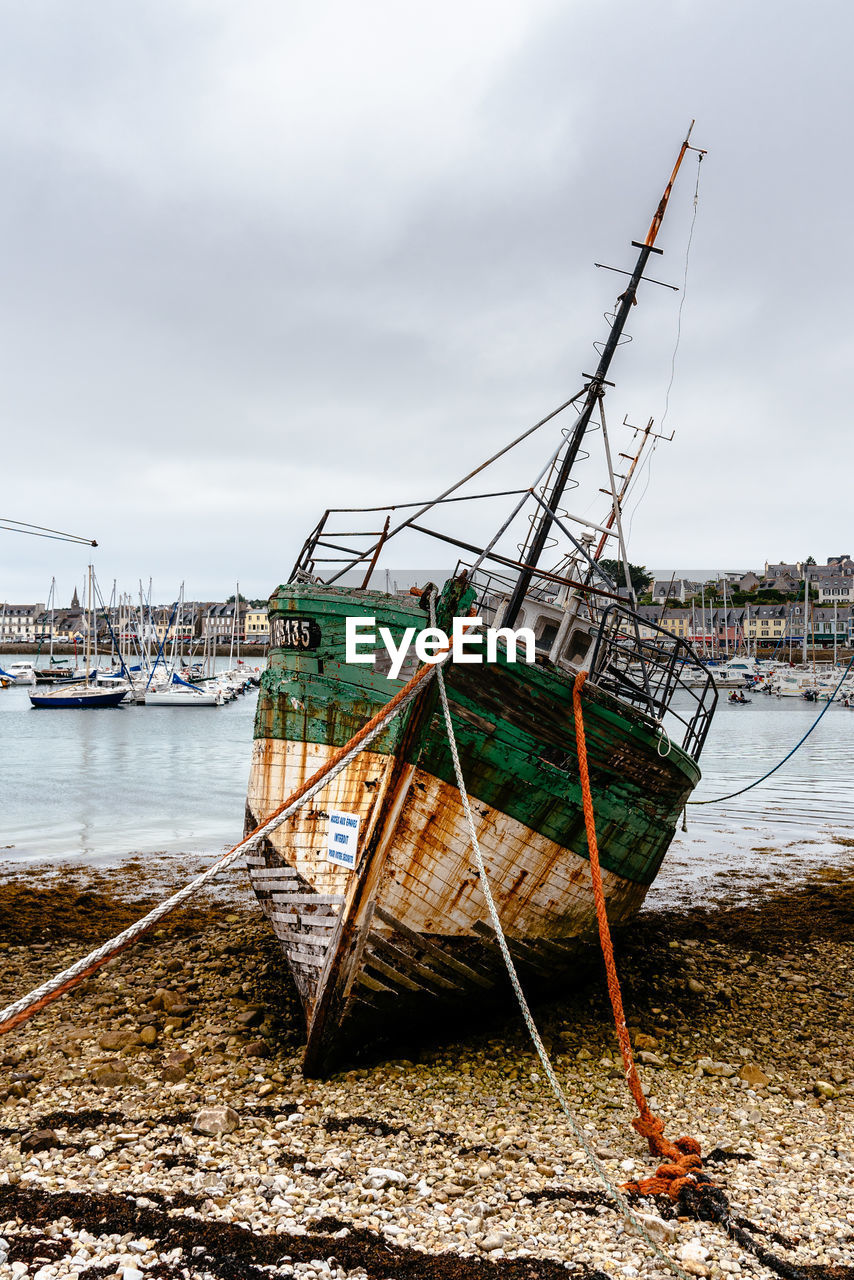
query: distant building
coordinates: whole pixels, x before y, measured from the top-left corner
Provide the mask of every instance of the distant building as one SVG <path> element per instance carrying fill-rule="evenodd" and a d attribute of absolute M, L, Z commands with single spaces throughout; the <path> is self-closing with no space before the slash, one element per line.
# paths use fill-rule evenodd
<path fill-rule="evenodd" d="M 697 584 L 684 579 L 675 579 L 671 580 L 661 580 L 653 582 L 651 594 L 654 603 L 662 604 L 668 599 L 673 599 L 683 603 L 700 589 Z"/>
<path fill-rule="evenodd" d="M 244 622 L 244 638 L 246 643 L 252 643 L 265 644 L 269 643 L 270 633 L 269 615 L 267 606 L 256 607 L 249 607 L 246 612 Z"/>
<path fill-rule="evenodd" d="M 819 596 L 819 604 L 848 603 L 854 601 L 854 576 L 833 575 L 827 578 L 820 579 L 816 584 Z"/>
<path fill-rule="evenodd" d="M 202 622 L 202 636 L 218 644 L 226 644 L 230 642 L 233 635 L 239 635 L 242 641 L 244 635 L 243 626 L 248 606 L 242 601 L 237 608 L 237 615 L 235 616 L 236 606 L 234 600 L 223 604 L 211 604 L 204 614 Z"/>
<path fill-rule="evenodd" d="M 32 643 L 36 641 L 40 626 L 40 619 L 46 609 L 44 603 L 30 604 L 6 604 L 0 606 L 0 643 Z"/>
<path fill-rule="evenodd" d="M 766 561 L 763 582 L 772 585 L 778 580 L 784 578 L 796 581 L 803 580 L 803 562 L 771 564 Z"/>

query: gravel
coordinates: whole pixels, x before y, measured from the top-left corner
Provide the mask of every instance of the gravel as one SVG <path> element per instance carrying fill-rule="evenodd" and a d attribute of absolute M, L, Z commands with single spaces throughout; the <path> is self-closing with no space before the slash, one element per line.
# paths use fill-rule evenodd
<path fill-rule="evenodd" d="M 512 1011 L 460 1042 L 426 1045 L 393 1062 L 364 1062 L 323 1082 L 301 1076 L 302 1016 L 275 944 L 243 888 L 208 897 L 3 1041 L 0 1092 L 0 1274 L 39 1280 L 162 1277 L 426 1278 L 600 1276 L 651 1277 L 666 1274 L 648 1246 L 626 1227 L 561 1118 L 518 1018 Z M 854 878 L 837 870 L 743 905 L 643 913 L 619 956 L 625 1001 L 646 1087 L 672 1138 L 688 1132 L 701 1141 L 708 1174 L 727 1194 L 731 1213 L 766 1248 L 813 1277 L 854 1277 L 854 1063 L 851 1052 Z M 144 870 L 137 861 L 128 873 L 17 869 L 0 884 L 0 1000 L 7 1003 L 111 933 L 146 903 Z M 615 1184 L 654 1172 L 654 1164 L 635 1132 L 603 983 L 597 979 L 537 1006 L 538 1021 L 579 1122 Z M 716 1223 L 696 1220 L 681 1207 L 648 1199 L 635 1202 L 652 1236 L 693 1275 L 772 1277 L 773 1271 Z M 187 867 L 153 858 L 158 884 L 184 880 Z"/>

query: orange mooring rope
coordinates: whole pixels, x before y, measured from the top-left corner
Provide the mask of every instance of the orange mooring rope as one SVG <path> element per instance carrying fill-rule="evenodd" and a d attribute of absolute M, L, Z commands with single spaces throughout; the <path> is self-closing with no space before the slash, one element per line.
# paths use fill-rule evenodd
<path fill-rule="evenodd" d="M 652 1178 L 625 1184 L 625 1190 L 643 1195 L 667 1194 L 675 1200 L 685 1184 L 695 1182 L 694 1173 L 702 1168 L 700 1144 L 692 1137 L 681 1137 L 673 1144 L 663 1137 L 664 1122 L 650 1110 L 637 1072 L 625 1018 L 619 981 L 616 968 L 603 888 L 595 826 L 595 818 L 589 777 L 581 693 L 588 673 L 581 669 L 577 674 L 573 689 L 573 701 L 578 760 L 589 855 L 600 941 L 606 968 L 607 982 L 627 1083 L 640 1114 L 632 1123 L 637 1132 L 647 1140 L 650 1152 L 663 1161 Z"/>

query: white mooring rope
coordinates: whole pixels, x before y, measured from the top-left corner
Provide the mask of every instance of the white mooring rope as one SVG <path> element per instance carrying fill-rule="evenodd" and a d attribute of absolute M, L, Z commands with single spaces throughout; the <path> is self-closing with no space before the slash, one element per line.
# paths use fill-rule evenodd
<path fill-rule="evenodd" d="M 463 775 L 442 670 L 437 668 L 439 691 L 458 787 L 469 830 L 470 839 L 486 904 L 508 974 L 529 1034 L 553 1092 L 574 1136 L 623 1217 L 646 1242 L 669 1269 L 684 1280 L 693 1280 L 689 1273 L 658 1245 L 622 1193 L 613 1183 L 572 1112 L 538 1030 L 525 995 L 501 925 L 482 855 Z M 435 593 L 430 598 L 431 625 L 435 626 Z"/>

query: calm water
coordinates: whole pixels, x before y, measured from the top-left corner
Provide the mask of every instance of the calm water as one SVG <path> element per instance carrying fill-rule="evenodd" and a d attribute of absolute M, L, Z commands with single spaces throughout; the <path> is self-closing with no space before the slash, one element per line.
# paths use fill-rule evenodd
<path fill-rule="evenodd" d="M 0 690 L 0 851 L 6 858 L 114 858 L 130 852 L 170 851 L 215 852 L 241 838 L 257 689 L 219 708 L 168 708 L 136 706 L 91 710 L 33 710 L 25 686 Z"/>
<path fill-rule="evenodd" d="M 241 836 L 256 695 L 252 692 L 221 708 L 180 709 L 132 707 L 93 711 L 33 711 L 23 686 L 0 691 L 0 851 L 5 858 L 89 858 L 111 860 L 133 851 L 216 852 Z M 772 779 L 746 795 L 720 805 L 689 808 L 688 832 L 678 834 L 649 901 L 705 896 L 733 883 L 734 873 L 746 868 L 770 878 L 801 873 L 811 864 L 850 859 L 851 851 L 838 840 L 854 836 L 854 792 L 850 783 L 854 758 L 854 711 L 834 704 L 804 746 Z M 749 782 L 779 760 L 813 722 L 821 707 L 796 700 L 756 696 L 748 707 L 731 707 L 722 698 L 702 759 L 704 777 L 693 798 L 720 797 Z"/>

